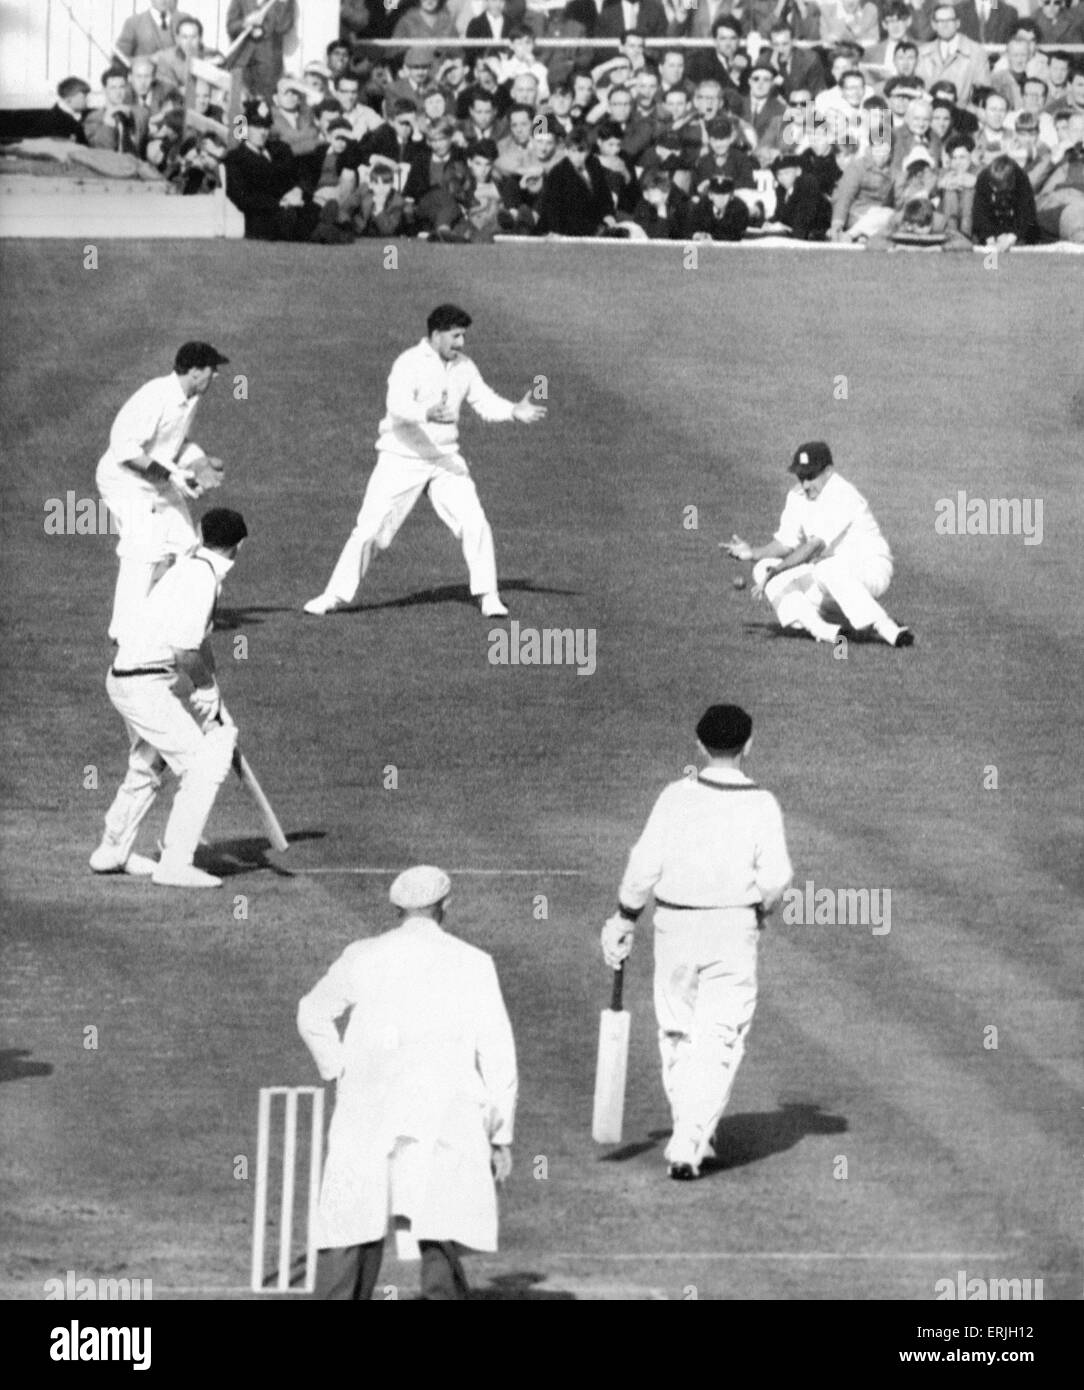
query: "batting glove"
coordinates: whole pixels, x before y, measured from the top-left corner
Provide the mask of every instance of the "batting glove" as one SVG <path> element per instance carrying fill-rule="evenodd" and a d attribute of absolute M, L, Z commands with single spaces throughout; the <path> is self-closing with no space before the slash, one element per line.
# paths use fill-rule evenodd
<path fill-rule="evenodd" d="M 603 954 L 606 964 L 612 969 L 618 968 L 627 958 L 631 951 L 634 934 L 634 923 L 617 913 L 606 921 L 601 933 L 601 942 Z"/>
<path fill-rule="evenodd" d="M 189 698 L 190 704 L 200 723 L 207 726 L 219 713 L 221 701 L 219 690 L 216 683 L 210 686 L 194 688 Z"/>

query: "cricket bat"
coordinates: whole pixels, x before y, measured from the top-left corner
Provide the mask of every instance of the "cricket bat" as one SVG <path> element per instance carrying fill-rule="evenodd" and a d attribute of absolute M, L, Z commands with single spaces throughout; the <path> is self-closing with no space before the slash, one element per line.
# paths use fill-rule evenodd
<path fill-rule="evenodd" d="M 260 814 L 272 848 L 280 853 L 289 849 L 289 843 L 278 819 L 254 772 L 239 747 L 235 747 L 232 759 L 233 768 L 242 784 L 254 802 Z M 219 722 L 232 720 L 221 701 L 220 702 Z"/>
<path fill-rule="evenodd" d="M 622 1140 L 623 1120 L 630 1027 L 630 1014 L 622 1008 L 624 964 L 614 970 L 610 1008 L 601 1011 L 592 1130 L 592 1138 L 599 1143 L 618 1143 Z"/>

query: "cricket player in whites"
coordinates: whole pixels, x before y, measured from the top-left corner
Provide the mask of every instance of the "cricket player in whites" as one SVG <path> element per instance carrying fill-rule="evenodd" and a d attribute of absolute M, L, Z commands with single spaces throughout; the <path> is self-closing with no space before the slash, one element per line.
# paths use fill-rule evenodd
<path fill-rule="evenodd" d="M 757 1001 L 757 936 L 792 878 L 780 807 L 772 794 L 754 784 L 742 770 L 752 742 L 752 718 L 737 705 L 712 705 L 697 723 L 696 736 L 706 763 L 696 778 L 685 777 L 664 788 L 630 857 L 620 885 L 618 911 L 602 928 L 602 949 L 607 964 L 614 969 L 630 954 L 635 923 L 654 892 L 655 966 L 654 991 L 664 1087 L 672 1110 L 673 1130 L 666 1152 L 671 1179 L 688 1180 L 698 1178 L 703 1160 L 713 1154 L 712 1136 L 727 1105 Z"/>
<path fill-rule="evenodd" d="M 871 631 L 890 646 L 902 648 L 914 645 L 914 632 L 895 623 L 877 601 L 889 587 L 893 571 L 892 554 L 863 495 L 835 471 L 828 444 L 818 440 L 799 446 L 788 470 L 797 476 L 797 485 L 789 492 L 775 537 L 757 549 L 736 535 L 720 545 L 734 559 L 754 562 L 752 598 L 767 597 L 783 627 L 805 630 L 819 642 L 834 643 L 844 630 L 841 617 L 852 635 Z"/>
<path fill-rule="evenodd" d="M 483 617 L 500 617 L 508 615 L 499 593 L 493 538 L 466 461 L 459 450 L 459 417 L 465 402 L 486 422 L 536 423 L 546 417 L 546 408 L 533 403 L 528 392 L 518 403 L 501 398 L 486 385 L 474 363 L 464 353 L 465 332 L 472 322 L 470 315 L 455 305 L 443 304 L 432 311 L 427 320 L 427 337 L 395 359 L 388 381 L 385 415 L 379 426 L 377 463 L 370 477 L 357 520 L 324 592 L 303 605 L 305 613 L 321 617 L 351 604 L 376 551 L 387 548 L 424 490 L 440 519 L 460 542 L 469 572 L 471 594 L 479 600 Z"/>
<path fill-rule="evenodd" d="M 226 509 L 210 509 L 201 520 L 202 545 L 173 565 L 135 609 L 125 627 L 106 685 L 110 700 L 123 719 L 129 738 L 129 770 L 105 819 L 105 836 L 89 860 L 94 873 L 119 873 L 148 878 L 163 886 L 210 888 L 221 886 L 222 880 L 195 867 L 192 860 L 218 791 L 231 766 L 238 730 L 224 715 L 208 638 L 223 579 L 232 567 L 248 529 L 239 513 Z M 156 862 L 133 851 L 139 826 L 156 798 L 166 766 L 181 779 L 163 835 L 161 859 Z"/>
<path fill-rule="evenodd" d="M 117 551 L 119 565 L 108 637 L 119 643 L 125 628 L 152 587 L 178 556 L 191 553 L 199 542 L 186 500 L 200 497 L 206 488 L 219 485 L 223 471 L 221 460 L 206 457 L 200 447 L 185 442 L 199 403 L 220 367 L 229 360 L 207 343 L 195 341 L 184 343 L 175 355 L 173 372 L 144 384 L 120 409 L 111 428 L 109 446 L 97 466 L 96 487 L 115 519 L 119 536 Z"/>

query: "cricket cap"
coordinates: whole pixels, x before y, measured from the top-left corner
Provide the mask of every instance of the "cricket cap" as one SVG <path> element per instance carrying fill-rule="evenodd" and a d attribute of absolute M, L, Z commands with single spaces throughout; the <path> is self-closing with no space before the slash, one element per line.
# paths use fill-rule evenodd
<path fill-rule="evenodd" d="M 174 370 L 180 375 L 194 368 L 214 368 L 228 363 L 229 359 L 209 344 L 201 341 L 188 341 L 178 349 L 174 362 Z"/>
<path fill-rule="evenodd" d="M 744 747 L 752 732 L 752 719 L 744 709 L 736 705 L 718 704 L 708 708 L 696 725 L 696 735 L 701 744 L 711 752 L 724 753 L 733 753 Z"/>
<path fill-rule="evenodd" d="M 802 478 L 809 478 L 817 476 L 828 468 L 833 467 L 833 458 L 828 445 L 823 440 L 803 443 L 795 452 L 788 470 Z"/>
<path fill-rule="evenodd" d="M 410 868 L 398 875 L 391 884 L 388 897 L 393 905 L 404 910 L 419 909 L 437 904 L 445 899 L 451 892 L 451 880 L 445 872 L 437 867 L 428 865 L 421 865 Z"/>
<path fill-rule="evenodd" d="M 239 544 L 248 534 L 246 523 L 239 512 L 225 508 L 211 508 L 200 518 L 200 531 L 204 545 L 216 549 L 228 549 Z"/>

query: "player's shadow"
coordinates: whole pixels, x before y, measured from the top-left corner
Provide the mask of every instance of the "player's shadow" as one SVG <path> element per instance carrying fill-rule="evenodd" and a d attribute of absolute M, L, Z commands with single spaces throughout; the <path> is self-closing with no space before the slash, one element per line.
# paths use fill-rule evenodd
<path fill-rule="evenodd" d="M 261 625 L 264 619 L 256 615 L 286 613 L 295 610 L 290 606 L 253 606 L 239 608 L 217 607 L 215 614 L 215 631 L 231 631 L 240 628 Z"/>
<path fill-rule="evenodd" d="M 199 866 L 223 878 L 232 878 L 266 869 L 279 877 L 294 878 L 293 873 L 267 857 L 271 850 L 270 842 L 264 837 L 247 837 L 216 841 L 198 852 L 196 857 Z M 291 845 L 325 838 L 325 831 L 299 831 L 287 834 L 287 841 Z"/>
<path fill-rule="evenodd" d="M 814 642 L 809 633 L 800 629 L 781 627 L 778 622 L 773 619 L 768 621 L 743 620 L 743 632 L 748 635 L 759 636 L 765 640 L 792 640 L 811 643 Z"/>
<path fill-rule="evenodd" d="M 0 1083 L 38 1077 L 52 1076 L 54 1070 L 52 1064 L 28 1060 L 31 1054 L 29 1049 L 14 1048 L 0 1050 Z"/>
<path fill-rule="evenodd" d="M 785 1101 L 775 1113 L 741 1114 L 724 1117 L 717 1128 L 713 1142 L 717 1157 L 705 1160 L 701 1170 L 702 1175 L 746 1165 L 791 1148 L 808 1135 L 845 1133 L 848 1128 L 847 1120 L 841 1116 L 825 1113 L 818 1104 Z M 652 1130 L 646 1140 L 626 1144 L 603 1156 L 603 1162 L 625 1162 L 656 1148 L 670 1136 L 671 1130 Z"/>
<path fill-rule="evenodd" d="M 370 612 L 388 609 L 399 609 L 448 603 L 458 603 L 477 609 L 478 601 L 465 584 L 435 586 L 399 598 L 370 603 L 355 604 L 338 612 L 345 613 Z M 503 595 L 514 592 L 564 596 L 579 596 L 579 590 L 543 586 L 526 579 L 502 579 L 500 587 Z"/>
<path fill-rule="evenodd" d="M 547 1275 L 524 1271 L 494 1276 L 486 1287 L 472 1289 L 467 1297 L 472 1301 L 575 1301 L 575 1296 L 571 1291 L 538 1287 L 545 1282 Z"/>

